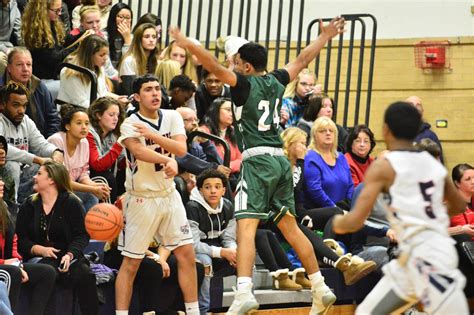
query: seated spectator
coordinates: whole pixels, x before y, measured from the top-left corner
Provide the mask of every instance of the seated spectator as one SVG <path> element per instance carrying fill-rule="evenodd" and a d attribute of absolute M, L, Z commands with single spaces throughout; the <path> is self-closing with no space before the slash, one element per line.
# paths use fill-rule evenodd
<path fill-rule="evenodd" d="M 215 275 L 225 276 L 234 274 L 237 261 L 236 224 L 232 202 L 223 197 L 227 186 L 227 179 L 225 175 L 215 170 L 207 170 L 197 177 L 197 187 L 192 190 L 190 200 L 186 205 L 187 217 L 191 228 L 197 260 L 203 264 L 205 269 L 205 277 L 199 292 L 199 308 L 202 315 L 209 311 L 210 301 L 210 280 Z"/>
<path fill-rule="evenodd" d="M 170 82 L 169 87 L 168 94 L 170 98 L 169 102 L 172 109 L 177 109 L 177 108 L 185 106 L 195 110 L 194 103 L 192 100 L 193 99 L 193 95 L 196 90 L 194 83 L 185 75 L 178 75 L 173 78 Z"/>
<path fill-rule="evenodd" d="M 350 209 L 350 202 L 354 188 L 349 166 L 343 154 L 337 152 L 337 141 L 338 131 L 334 122 L 329 117 L 320 117 L 315 121 L 311 131 L 311 140 L 308 151 L 304 159 L 304 175 L 305 181 L 304 198 L 305 208 L 309 209 L 325 207 L 333 207 L 338 205 L 344 209 Z"/>
<path fill-rule="evenodd" d="M 8 143 L 7 162 L 5 166 L 5 170 L 13 179 L 15 183 L 14 190 L 16 202 L 20 203 L 31 193 L 33 184 L 32 178 L 42 164 L 49 158 L 59 162 L 63 161 L 63 153 L 54 145 L 47 142 L 34 123 L 25 113 L 28 106 L 28 90 L 23 84 L 10 81 L 1 90 L 1 102 L 4 106 L 4 110 L 0 115 L 0 135 L 3 135 Z"/>
<path fill-rule="evenodd" d="M 93 5 L 91 6 L 82 6 L 80 13 L 81 20 L 79 28 L 75 28 L 69 32 L 66 38 L 65 42 L 65 46 L 69 46 L 72 42 L 73 43 L 85 33 L 89 31 L 93 31 L 93 34 L 97 35 L 107 40 L 105 33 L 101 32 L 100 27 L 100 10 L 98 6 Z M 116 81 L 118 82 L 119 76 L 118 72 L 114 67 L 111 62 L 108 54 L 107 58 L 103 67 L 106 77 L 113 81 L 110 82 L 110 89 L 112 92 L 113 88 L 112 83 Z"/>
<path fill-rule="evenodd" d="M 119 74 L 122 81 L 122 92 L 127 95 L 132 95 L 132 85 L 133 81 L 137 76 L 141 76 L 145 74 L 154 74 L 158 63 L 159 55 L 159 50 L 157 46 L 157 32 L 154 24 L 146 23 L 141 25 L 135 30 L 134 35 L 130 49 L 124 54 L 119 66 Z"/>
<path fill-rule="evenodd" d="M 353 183 L 355 189 L 364 179 L 364 175 L 374 159 L 369 156 L 376 144 L 374 136 L 371 130 L 364 125 L 358 125 L 352 130 L 347 139 L 345 152 L 345 156 L 349 165 Z"/>
<path fill-rule="evenodd" d="M 128 50 L 132 42 L 131 25 L 132 25 L 133 13 L 130 7 L 124 3 L 120 2 L 112 6 L 108 19 L 106 32 L 109 45 L 109 53 L 110 59 L 114 68 L 118 69 L 118 64 L 122 57 Z"/>
<path fill-rule="evenodd" d="M 428 138 L 432 140 L 436 143 L 437 143 L 439 147 L 441 152 L 440 159 L 441 163 L 444 163 L 444 159 L 443 156 L 441 143 L 438 137 L 435 132 L 431 130 L 431 125 L 427 122 L 423 120 L 422 124 L 418 133 L 418 134 L 414 140 L 414 142 L 419 142 L 422 140 L 420 139 Z M 422 99 L 417 96 L 411 96 L 406 99 L 406 101 L 416 107 L 419 113 L 420 113 L 422 117 L 423 119 L 424 110 L 422 102 Z"/>
<path fill-rule="evenodd" d="M 263 263 L 265 268 L 269 270 L 273 280 L 272 283 L 272 289 L 279 290 L 298 291 L 304 288 L 311 288 L 311 283 L 305 276 L 305 269 L 300 266 L 297 267 L 292 264 L 282 247 L 274 232 L 268 229 L 262 228 L 258 228 L 256 232 L 255 242 L 256 250 Z"/>
<path fill-rule="evenodd" d="M 7 0 L 3 0 L 0 4 L 0 13 L 1 17 L 0 22 L 0 51 L 7 53 L 9 49 L 15 46 L 23 46 L 23 41 L 21 35 L 21 14 L 18 8 L 16 1 Z"/>
<path fill-rule="evenodd" d="M 300 222 L 298 226 L 310 241 L 318 259 L 321 263 L 340 270 L 343 274 L 346 285 L 351 285 L 355 283 L 371 272 L 376 269 L 376 262 L 369 260 L 366 261 L 350 254 L 344 255 L 337 254 L 333 249 L 335 241 L 331 239 L 327 239 L 323 241 L 322 237 L 315 233 L 312 229 L 319 230 L 329 230 L 332 226 L 326 223 L 336 214 L 343 214 L 342 210 L 336 207 L 329 208 L 309 209 L 304 208 L 302 191 L 304 183 L 304 157 L 307 151 L 306 144 L 306 133 L 300 129 L 295 127 L 289 127 L 283 131 L 281 135 L 283 142 L 283 149 L 290 162 L 293 172 L 293 181 L 295 205 L 296 213 Z M 275 232 L 275 225 L 266 225 Z M 283 238 L 280 233 L 278 232 L 278 237 Z M 293 273 L 293 279 L 295 279 L 294 272 Z"/>
<path fill-rule="evenodd" d="M 196 106 L 197 115 L 199 120 L 204 121 L 206 115 L 212 103 L 216 98 L 221 97 L 230 98 L 230 88 L 222 83 L 214 74 L 207 71 L 204 68 L 202 72 L 203 80 L 198 87 L 194 97 Z"/>
<path fill-rule="evenodd" d="M 280 124 L 286 128 L 293 126 L 296 127 L 300 119 L 302 118 L 304 109 L 307 105 L 309 95 L 319 93 L 321 92 L 321 86 L 316 84 L 316 75 L 308 69 L 303 69 L 298 75 L 296 79 L 288 84 L 285 90 L 282 103 L 281 117 Z"/>
<path fill-rule="evenodd" d="M 155 25 L 155 28 L 157 32 L 157 50 L 161 52 L 162 27 L 162 23 L 160 18 L 156 15 L 152 13 L 149 12 L 144 14 L 137 20 L 137 22 L 133 28 L 132 33 L 135 33 L 136 30 L 140 25 L 148 23 Z"/>
<path fill-rule="evenodd" d="M 452 171 L 452 179 L 460 195 L 462 196 L 466 203 L 466 210 L 462 213 L 451 218 L 451 226 L 448 230 L 451 235 L 465 235 L 457 238 L 465 240 L 469 238 L 474 239 L 474 168 L 465 162 L 464 164 L 459 164 L 454 167 Z"/>
<path fill-rule="evenodd" d="M 10 210 L 15 206 L 15 208 L 12 212 L 12 216 L 16 218 L 17 209 L 15 199 L 15 182 L 12 176 L 5 167 L 6 162 L 6 158 L 8 150 L 8 145 L 5 137 L 0 135 L 0 178 L 2 182 L 3 196 L 2 198 L 7 204 Z"/>
<path fill-rule="evenodd" d="M 110 195 L 110 187 L 104 184 L 94 182 L 90 179 L 89 164 L 89 144 L 86 138 L 89 132 L 89 119 L 85 110 L 78 107 L 74 107 L 70 105 L 64 105 L 61 109 L 61 131 L 48 138 L 48 141 L 65 152 L 64 157 L 64 164 L 69 173 L 71 183 L 71 187 L 74 192 L 83 202 L 85 211 L 87 211 L 101 200 L 106 200 Z"/>
<path fill-rule="evenodd" d="M 204 171 L 211 168 L 219 171 L 228 177 L 230 174 L 230 168 L 224 166 L 221 158 L 217 152 L 216 148 L 213 142 L 198 136 L 194 141 L 192 141 L 187 153 L 181 157 L 176 157 L 180 170 L 196 175 L 200 175 Z M 176 109 L 182 116 L 187 136 L 193 131 L 198 130 L 198 125 L 199 121 L 196 116 L 196 112 L 189 108 L 185 107 L 181 107 Z"/>
<path fill-rule="evenodd" d="M 231 175 L 230 179 L 232 190 L 235 190 L 242 160 L 241 152 L 238 147 L 236 138 L 233 127 L 233 121 L 232 104 L 230 99 L 222 98 L 216 98 L 213 102 L 206 116 L 206 125 L 202 125 L 202 129 L 227 141 L 230 148 L 230 163 Z M 225 151 L 223 146 L 216 144 L 217 151 L 223 160 Z"/>
<path fill-rule="evenodd" d="M 33 63 L 31 54 L 27 48 L 23 47 L 15 47 L 9 51 L 5 73 L 2 77 L 4 82 L 12 81 L 21 83 L 28 88 L 29 94 L 29 102 L 25 113 L 31 118 L 42 135 L 46 138 L 59 130 L 60 119 L 52 96 L 46 86 L 42 81 L 32 74 L 32 67 Z"/>
<path fill-rule="evenodd" d="M 0 252 L 0 270 L 7 272 L 9 275 L 9 292 L 12 311 L 16 313 L 19 301 L 20 293 L 20 289 L 27 289 L 31 294 L 31 299 L 28 300 L 30 310 L 30 314 L 35 314 L 42 315 L 45 311 L 50 297 L 53 292 L 56 278 L 56 272 L 52 266 L 28 263 L 22 264 L 22 256 L 18 253 L 17 246 L 17 237 L 15 233 L 14 219 L 10 216 L 7 204 L 2 200 L 4 191 L 4 185 L 0 179 L 0 240 L 2 249 Z"/>
<path fill-rule="evenodd" d="M 169 59 L 174 60 L 180 63 L 181 67 L 181 74 L 185 75 L 190 78 L 196 85 L 198 81 L 199 83 L 196 68 L 192 61 L 192 54 L 188 50 L 176 45 L 174 41 L 171 41 L 168 47 L 164 51 L 163 60 L 167 60 Z"/>
<path fill-rule="evenodd" d="M 72 21 L 71 19 L 73 29 L 79 27 L 81 18 L 80 11 L 83 6 L 89 5 L 97 5 L 100 10 L 100 26 L 99 30 L 104 31 L 107 29 L 107 23 L 112 6 L 112 0 L 81 0 L 81 4 L 75 7 L 72 11 Z"/>
<path fill-rule="evenodd" d="M 328 95 L 324 94 L 311 94 L 308 99 L 308 104 L 303 113 L 303 116 L 300 120 L 297 126 L 306 132 L 308 136 L 308 145 L 311 138 L 311 128 L 313 125 L 315 120 L 320 117 L 327 117 L 332 120 L 333 112 L 333 105 L 334 101 Z M 348 134 L 345 128 L 337 124 L 336 123 L 337 133 L 337 151 L 344 153 L 345 149 L 345 145 Z"/>
<path fill-rule="evenodd" d="M 89 237 L 84 227 L 84 209 L 81 202 L 72 192 L 69 175 L 66 169 L 63 165 L 53 162 L 47 162 L 40 169 L 38 173 L 34 178 L 35 183 L 34 188 L 37 193 L 29 197 L 20 208 L 16 224 L 19 251 L 26 261 L 35 262 L 52 266 L 56 272 L 59 281 L 76 287 L 82 314 L 99 314 L 99 309 L 95 276 L 90 270 L 89 265 L 84 257 L 83 252 L 89 241 Z"/>
<path fill-rule="evenodd" d="M 426 151 L 435 158 L 441 162 L 441 149 L 439 145 L 436 142 L 429 138 L 424 138 L 419 141 L 420 142 L 415 142 L 414 145 L 415 148 L 421 151 Z"/>
<path fill-rule="evenodd" d="M 172 79 L 177 76 L 180 75 L 180 65 L 177 61 L 173 60 L 162 60 L 158 65 L 156 69 L 156 73 L 155 74 L 160 81 L 161 86 L 164 87 L 167 92 L 170 90 L 170 84 Z"/>
<path fill-rule="evenodd" d="M 124 104 L 128 103 L 127 97 L 123 96 L 119 96 L 109 91 L 107 84 L 104 66 L 108 58 L 108 44 L 106 40 L 97 35 L 91 35 L 82 41 L 78 49 L 71 57 L 71 63 L 88 69 L 96 73 L 97 77 L 97 97 L 111 96 Z M 85 108 L 90 107 L 90 97 L 91 83 L 88 76 L 70 68 L 65 68 L 61 70 L 60 78 L 61 78 L 60 84 L 61 88 L 58 95 L 58 99 L 66 103 Z"/>
<path fill-rule="evenodd" d="M 111 202 L 115 202 L 117 196 L 124 192 L 124 175 L 125 157 L 123 147 L 116 141 L 120 135 L 120 127 L 124 117 L 124 112 L 118 101 L 109 97 L 104 97 L 96 100 L 89 108 L 88 112 L 92 128 L 90 128 L 87 137 L 89 145 L 89 165 L 92 178 L 99 176 L 104 177 L 111 188 L 111 194 L 110 196 Z"/>
<path fill-rule="evenodd" d="M 57 79 L 59 67 L 67 55 L 74 51 L 82 40 L 91 34 L 87 32 L 69 47 L 64 47 L 64 42 L 66 34 L 63 23 L 60 19 L 62 12 L 62 4 L 61 0 L 53 0 L 49 1 L 29 1 L 25 9 L 22 20 L 22 36 L 26 47 L 30 50 L 33 60 L 33 74 L 42 80 L 50 91 L 55 100 L 59 90 L 59 82 Z"/>
<path fill-rule="evenodd" d="M 219 50 L 225 53 L 226 61 L 227 65 L 230 70 L 233 70 L 234 66 L 234 58 L 238 51 L 240 47 L 249 42 L 249 41 L 243 38 L 230 35 L 226 37 L 219 37 L 216 42 L 216 45 Z"/>
<path fill-rule="evenodd" d="M 465 242 L 474 241 L 474 169 L 471 165 L 464 163 L 455 166 L 452 171 L 452 179 L 459 193 L 466 203 L 466 210 L 461 214 L 451 217 L 451 227 L 448 228 L 448 232 L 450 233 L 457 243 L 457 249 L 459 257 L 459 268 L 466 278 L 467 282 L 464 292 L 468 298 L 474 296 L 474 272 L 472 263 L 468 258 L 462 245 Z"/>

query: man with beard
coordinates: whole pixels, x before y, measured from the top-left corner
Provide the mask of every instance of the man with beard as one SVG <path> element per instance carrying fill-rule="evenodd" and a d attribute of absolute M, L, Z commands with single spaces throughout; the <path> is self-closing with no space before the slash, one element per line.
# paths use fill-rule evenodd
<path fill-rule="evenodd" d="M 203 121 L 206 114 L 210 106 L 215 99 L 219 97 L 223 97 L 230 98 L 230 91 L 229 87 L 224 85 L 224 83 L 220 80 L 213 74 L 209 72 L 204 68 L 202 73 L 203 77 L 203 82 L 199 86 L 195 94 L 195 99 L 197 115 L 199 120 Z"/>
<path fill-rule="evenodd" d="M 15 191 L 17 198 L 17 202 L 21 202 L 32 190 L 32 178 L 42 164 L 51 158 L 57 162 L 62 163 L 64 159 L 63 153 L 54 145 L 49 143 L 39 131 L 33 121 L 25 114 L 28 103 L 28 91 L 25 86 L 20 83 L 10 81 L 1 89 L 1 102 L 4 107 L 3 111 L 0 115 L 0 134 L 4 136 L 8 144 L 7 162 L 5 166 L 7 172 L 9 172 L 15 181 Z"/>

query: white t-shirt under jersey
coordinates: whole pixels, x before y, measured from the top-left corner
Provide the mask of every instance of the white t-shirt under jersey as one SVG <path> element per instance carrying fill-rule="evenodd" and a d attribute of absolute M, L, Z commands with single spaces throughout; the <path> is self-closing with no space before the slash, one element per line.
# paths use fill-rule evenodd
<path fill-rule="evenodd" d="M 125 120 L 121 126 L 121 135 L 117 142 L 123 145 L 123 141 L 128 138 L 137 138 L 148 148 L 162 154 L 174 157 L 173 155 L 151 141 L 137 134 L 133 124 L 139 122 L 143 123 L 156 133 L 169 138 L 176 135 L 185 135 L 184 123 L 180 114 L 173 110 L 160 109 L 159 112 L 159 118 L 156 122 L 145 118 L 138 113 L 133 114 Z M 169 190 L 174 185 L 173 178 L 167 178 L 162 170 L 163 164 L 154 164 L 137 160 L 130 151 L 126 150 L 127 163 L 125 187 L 127 191 L 142 192 L 161 192 Z"/>

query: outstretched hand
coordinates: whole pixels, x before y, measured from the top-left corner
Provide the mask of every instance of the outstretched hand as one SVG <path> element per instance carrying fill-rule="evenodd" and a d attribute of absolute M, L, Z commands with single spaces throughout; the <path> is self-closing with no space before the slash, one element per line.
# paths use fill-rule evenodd
<path fill-rule="evenodd" d="M 176 44 L 177 45 L 183 48 L 186 48 L 186 36 L 182 34 L 180 28 L 176 26 L 170 26 L 169 29 L 169 34 L 174 40 Z"/>
<path fill-rule="evenodd" d="M 344 18 L 340 17 L 335 17 L 326 25 L 324 25 L 321 19 L 319 20 L 320 34 L 321 36 L 325 36 L 330 39 L 334 37 L 339 34 L 343 33 L 345 31 L 344 26 L 345 28 L 345 22 Z"/>

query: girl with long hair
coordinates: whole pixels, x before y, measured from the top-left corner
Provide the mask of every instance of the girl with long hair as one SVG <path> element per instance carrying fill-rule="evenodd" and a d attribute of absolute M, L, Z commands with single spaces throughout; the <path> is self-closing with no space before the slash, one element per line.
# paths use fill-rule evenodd
<path fill-rule="evenodd" d="M 132 83 L 135 77 L 144 75 L 145 74 L 154 74 L 158 63 L 159 55 L 159 50 L 157 46 L 157 33 L 155 25 L 150 23 L 146 23 L 139 26 L 135 31 L 131 46 L 127 53 L 124 55 L 122 60 L 119 65 L 119 73 L 122 80 L 122 84 L 123 92 L 128 95 L 132 94 Z"/>
<path fill-rule="evenodd" d="M 84 209 L 80 200 L 72 193 L 70 177 L 65 167 L 61 164 L 48 161 L 40 167 L 38 173 L 34 178 L 34 189 L 37 193 L 30 196 L 21 206 L 18 214 L 16 226 L 18 237 L 18 245 L 20 252 L 26 260 L 34 261 L 40 264 L 50 265 L 54 269 L 58 280 L 73 284 L 77 291 L 82 314 L 98 314 L 99 310 L 95 275 L 91 271 L 85 258 L 83 252 L 89 241 L 89 237 L 84 227 Z"/>
<path fill-rule="evenodd" d="M 221 137 L 229 144 L 230 150 L 230 156 L 231 180 L 232 187 L 234 190 L 236 182 L 234 181 L 240 172 L 240 167 L 242 163 L 242 156 L 237 144 L 236 136 L 233 127 L 232 101 L 227 98 L 218 98 L 213 101 L 205 119 L 206 125 L 202 126 L 204 130 L 208 129 L 211 134 Z M 216 143 L 217 152 L 222 159 L 224 156 L 224 148 L 220 145 Z"/>
<path fill-rule="evenodd" d="M 192 59 L 192 55 L 188 50 L 178 46 L 173 40 L 165 50 L 163 59 L 166 60 L 171 59 L 179 62 L 181 66 L 181 73 L 189 77 L 195 84 L 199 83 L 196 67 L 193 63 Z"/>
<path fill-rule="evenodd" d="M 87 137 L 89 145 L 89 161 L 91 177 L 100 176 L 104 177 L 111 188 L 111 201 L 114 202 L 118 195 L 124 192 L 124 154 L 123 147 L 116 141 L 120 135 L 120 127 L 124 119 L 124 111 L 118 102 L 112 98 L 108 97 L 103 97 L 96 100 L 89 108 L 88 112 L 92 128 L 90 128 Z"/>
<path fill-rule="evenodd" d="M 98 35 L 92 35 L 82 41 L 78 49 L 71 58 L 71 63 L 88 69 L 94 72 L 97 76 L 97 97 L 109 96 L 118 100 L 124 104 L 127 103 L 126 97 L 122 97 L 110 92 L 107 84 L 104 66 L 107 61 L 109 51 L 107 41 Z M 59 91 L 58 99 L 64 102 L 86 108 L 90 107 L 90 95 L 91 83 L 89 77 L 72 69 L 64 68 L 61 72 L 60 93 Z"/>
<path fill-rule="evenodd" d="M 127 4 L 119 2 L 117 3 L 111 8 L 107 24 L 107 38 L 109 45 L 109 53 L 111 61 L 114 67 L 117 68 L 123 54 L 127 52 L 132 42 L 131 25 L 132 25 L 133 13 L 131 9 Z"/>
<path fill-rule="evenodd" d="M 44 81 L 55 99 L 59 90 L 59 81 L 57 81 L 58 68 L 66 56 L 75 50 L 80 42 L 92 33 L 86 32 L 69 47 L 64 47 L 65 36 L 66 36 L 63 24 L 60 18 L 62 10 L 62 0 L 36 0 L 34 1 L 29 1 L 23 14 L 21 30 L 23 39 L 26 47 L 30 50 L 33 61 L 33 74 Z"/>

